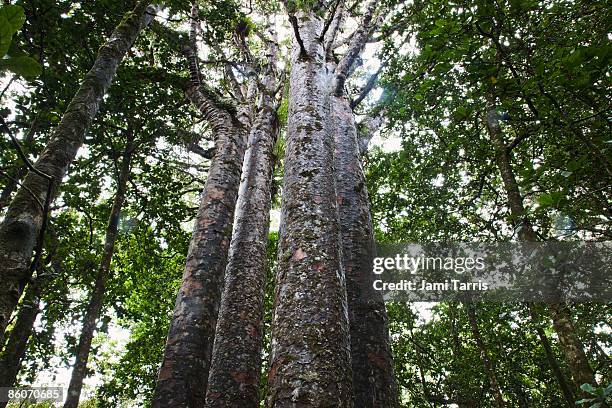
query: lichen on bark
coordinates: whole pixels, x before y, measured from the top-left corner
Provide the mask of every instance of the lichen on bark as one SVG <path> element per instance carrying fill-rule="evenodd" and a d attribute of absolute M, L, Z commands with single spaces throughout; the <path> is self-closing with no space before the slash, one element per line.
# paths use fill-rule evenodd
<path fill-rule="evenodd" d="M 373 289 L 373 279 L 372 264 L 375 251 L 373 228 L 364 173 L 361 164 L 361 154 L 358 141 L 356 121 L 347 96 L 334 96 L 331 99 L 330 119 L 335 138 L 335 175 L 341 232 L 343 265 L 345 270 L 349 313 L 354 401 L 354 406 L 366 408 L 385 407 L 392 408 L 398 406 L 398 398 L 390 347 L 386 312 L 382 294 Z"/>
<path fill-rule="evenodd" d="M 286 143 L 285 168 L 275 303 L 273 318 L 271 361 L 267 407 L 315 406 L 353 407 L 348 317 L 345 281 L 341 261 L 340 236 L 334 179 L 333 156 L 333 138 L 329 126 L 329 97 L 331 90 L 331 76 L 325 65 L 325 51 L 319 37 L 324 23 L 316 12 L 298 11 L 296 15 L 302 40 L 307 53 L 306 59 L 296 38 L 294 42 L 291 61 L 289 108 Z"/>

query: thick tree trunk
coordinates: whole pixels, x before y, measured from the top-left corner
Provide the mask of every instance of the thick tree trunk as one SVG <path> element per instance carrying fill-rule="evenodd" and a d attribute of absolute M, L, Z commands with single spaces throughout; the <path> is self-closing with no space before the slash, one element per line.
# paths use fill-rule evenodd
<path fill-rule="evenodd" d="M 75 157 L 84 140 L 85 133 L 97 112 L 103 97 L 110 86 L 119 64 L 138 36 L 140 32 L 153 18 L 155 9 L 147 6 L 148 2 L 139 1 L 133 11 L 127 14 L 115 30 L 105 45 L 101 47 L 94 65 L 85 77 L 78 92 L 72 100 L 54 134 L 35 165 L 38 170 L 53 177 L 55 181 L 53 196 L 57 194 L 57 188 Z M 47 195 L 48 181 L 30 171 L 8 208 L 6 216 L 0 227 L 0 333 L 4 332 L 11 315 L 31 274 L 29 267 L 33 252 L 43 221 L 43 211 L 39 203 L 44 203 Z"/>
<path fill-rule="evenodd" d="M 560 387 L 564 397 L 567 406 L 571 408 L 575 407 L 575 401 L 576 399 L 563 374 L 555 356 L 549 340 L 543 328 L 539 324 L 539 316 L 532 303 L 528 303 L 527 306 L 529 310 L 531 319 L 536 324 L 536 332 L 541 343 L 544 349 L 547 360 Z"/>
<path fill-rule="evenodd" d="M 198 3 L 193 1 L 191 11 L 191 27 L 189 44 L 180 43 L 182 51 L 189 63 L 190 85 L 187 96 L 208 122 L 215 138 L 215 152 L 201 199 L 199 211 L 195 223 L 184 274 L 177 298 L 152 404 L 153 407 L 204 407 L 217 320 L 223 287 L 224 277 L 232 231 L 233 221 L 248 133 L 251 126 L 252 108 L 240 89 L 236 89 L 241 104 L 235 113 L 221 106 L 202 85 L 198 64 L 197 25 Z M 233 84 L 233 73 L 228 68 L 227 74 Z"/>
<path fill-rule="evenodd" d="M 261 367 L 261 352 L 263 344 L 263 326 L 265 277 L 267 256 L 267 247 L 273 163 L 273 147 L 278 135 L 278 122 L 270 95 L 265 95 L 250 135 L 244 164 L 236 215 L 234 232 L 230 248 L 224 288 L 218 320 L 209 377 L 206 403 L 206 407 L 254 408 L 259 406 L 259 394 Z"/>
<path fill-rule="evenodd" d="M 329 128 L 329 106 L 332 80 L 326 69 L 324 47 L 319 37 L 324 25 L 320 11 L 305 12 L 299 11 L 293 20 L 294 30 L 299 29 L 299 35 L 294 40 L 291 58 L 291 67 L 288 123 L 286 140 L 284 184 L 272 340 L 268 407 L 352 407 L 352 382 L 348 315 L 344 272 L 341 263 L 340 237 L 333 165 L 333 137 Z"/>
<path fill-rule="evenodd" d="M 68 389 L 64 408 L 77 408 L 84 380 L 87 374 L 87 364 L 91 348 L 91 344 L 96 326 L 101 313 L 104 301 L 107 283 L 110 273 L 110 268 L 115 246 L 121 212 L 124 202 L 131 170 L 131 162 L 134 150 L 134 137 L 131 132 L 128 137 L 117 182 L 117 187 L 106 230 L 104 246 L 93 289 L 84 319 L 70 382 Z"/>
<path fill-rule="evenodd" d="M 0 387 L 12 387 L 14 386 L 24 358 L 26 353 L 28 341 L 32 333 L 35 321 L 40 311 L 40 298 L 44 284 L 47 279 L 43 276 L 39 276 L 35 281 L 27 286 L 18 312 L 16 316 L 15 324 L 11 331 L 6 344 L 0 357 Z M 8 402 L 0 402 L 0 408 L 4 408 Z"/>
<path fill-rule="evenodd" d="M 177 298 L 153 401 L 153 407 L 200 407 L 204 405 L 207 382 L 224 277 L 242 166 L 246 145 L 246 133 L 248 129 L 225 111 L 215 108 L 213 103 L 205 98 L 195 86 L 187 93 L 196 106 L 204 113 L 211 124 L 216 138 L 216 150 L 202 195 L 198 214 L 195 223 L 184 274 Z"/>
<path fill-rule="evenodd" d="M 60 267 L 59 262 L 54 259 L 58 243 L 56 235 L 50 230 L 51 245 L 48 245 L 47 254 L 43 263 L 38 265 L 37 274 L 36 278 L 27 286 L 20 303 L 19 309 L 15 317 L 15 322 L 12 328 L 6 344 L 3 344 L 3 349 L 0 355 L 0 387 L 13 387 L 15 383 L 27 350 L 27 345 L 32 333 L 36 319 L 40 311 L 41 296 L 44 293 L 53 274 L 48 271 L 45 266 L 50 264 L 49 268 L 53 269 L 56 274 Z M 0 402 L 0 408 L 6 406 L 6 402 Z"/>
<path fill-rule="evenodd" d="M 481 336 L 474 305 L 470 303 L 466 303 L 466 308 L 468 319 L 473 336 L 479 350 L 485 371 L 487 377 L 489 381 L 489 386 L 495 401 L 498 408 L 506 408 L 506 403 L 503 398 L 493 363 L 490 358 L 485 344 Z"/>
<path fill-rule="evenodd" d="M 389 341 L 386 310 L 381 292 L 373 290 L 373 281 L 372 264 L 375 251 L 372 221 L 364 173 L 360 161 L 361 156 L 354 116 L 348 98 L 331 96 L 331 121 L 335 137 L 335 175 L 342 241 L 342 258 L 346 279 L 349 313 L 354 399 L 354 406 L 365 408 L 390 408 L 398 406 L 397 393 Z"/>
<path fill-rule="evenodd" d="M 206 407 L 250 408 L 259 407 L 259 395 L 263 338 L 264 295 L 273 169 L 273 149 L 279 134 L 279 127 L 274 98 L 276 86 L 276 68 L 277 44 L 269 39 L 269 64 L 262 82 L 264 86 L 260 98 L 257 115 L 250 133 L 243 166 L 232 239 L 230 246 L 223 293 L 217 324 L 206 399 Z"/>
<path fill-rule="evenodd" d="M 511 152 L 505 145 L 499 121 L 499 115 L 495 109 L 489 109 L 485 123 L 496 152 L 496 160 L 508 197 L 508 203 L 512 218 L 515 223 L 520 223 L 519 239 L 526 242 L 538 242 L 539 239 L 526 215 L 522 197 L 511 165 Z M 571 313 L 567 305 L 556 303 L 547 303 L 550 311 L 554 329 L 557 334 L 566 361 L 572 374 L 573 381 L 577 389 L 585 382 L 596 386 L 594 373 L 589 364 L 581 341 L 576 334 L 571 318 Z M 564 386 L 560 383 L 560 387 Z"/>
<path fill-rule="evenodd" d="M 553 322 L 553 326 L 557 334 L 567 362 L 571 372 L 573 380 L 577 388 L 586 383 L 597 386 L 594 373 L 588 362 L 582 343 L 576 334 L 571 315 L 568 305 L 564 303 L 549 303 L 548 308 Z"/>

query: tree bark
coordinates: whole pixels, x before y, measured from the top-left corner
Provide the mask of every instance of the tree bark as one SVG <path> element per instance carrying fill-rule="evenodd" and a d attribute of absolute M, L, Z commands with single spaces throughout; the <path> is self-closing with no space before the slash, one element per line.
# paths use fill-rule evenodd
<path fill-rule="evenodd" d="M 333 76 L 326 70 L 324 46 L 319 37 L 324 25 L 321 10 L 297 11 L 292 19 L 296 33 L 292 49 L 288 122 L 286 141 L 284 183 L 272 339 L 267 407 L 352 407 L 352 382 L 348 315 L 344 272 L 341 263 L 340 235 L 333 166 L 333 136 L 329 128 L 329 107 Z"/>
<path fill-rule="evenodd" d="M 117 183 L 117 188 L 112 205 L 106 230 L 104 246 L 93 289 L 84 318 L 80 337 L 76 352 L 75 361 L 68 389 L 64 408 L 77 408 L 84 380 L 87 375 L 87 366 L 94 332 L 103 307 L 107 283 L 110 273 L 110 268 L 115 246 L 121 212 L 124 202 L 131 170 L 131 162 L 134 150 L 134 136 L 131 130 L 128 134 Z"/>
<path fill-rule="evenodd" d="M 582 343 L 576 334 L 571 315 L 568 305 L 564 303 L 549 303 L 548 308 L 552 318 L 553 326 L 558 337 L 572 375 L 573 380 L 577 388 L 586 383 L 597 386 L 594 373 L 587 359 Z"/>
<path fill-rule="evenodd" d="M 519 239 L 526 242 L 536 242 L 540 241 L 531 223 L 526 215 L 522 197 L 511 165 L 511 152 L 505 144 L 499 122 L 499 115 L 495 109 L 489 109 L 485 123 L 496 152 L 496 160 L 508 197 L 508 205 L 510 209 L 511 216 L 515 223 L 520 223 Z M 576 334 L 571 318 L 571 312 L 566 304 L 549 302 L 547 305 L 551 314 L 554 329 L 557 334 L 566 361 L 571 371 L 574 384 L 577 389 L 585 382 L 596 386 L 594 373 L 588 362 L 582 343 Z"/>
<path fill-rule="evenodd" d="M 179 39 L 178 44 L 188 61 L 190 85 L 186 92 L 187 96 L 208 122 L 215 139 L 215 152 L 201 198 L 199 211 L 196 218 L 185 270 L 177 298 L 160 370 L 152 403 L 152 407 L 204 407 L 217 320 L 220 304 L 228 252 L 232 231 L 233 221 L 248 133 L 251 127 L 252 115 L 251 101 L 241 94 L 235 96 L 241 101 L 237 110 L 220 104 L 214 95 L 202 84 L 198 64 L 197 25 L 198 3 L 194 1 L 191 8 L 190 23 L 191 28 L 188 45 Z"/>
<path fill-rule="evenodd" d="M 53 135 L 35 165 L 36 169 L 54 178 L 53 197 L 57 195 L 57 188 L 84 141 L 85 133 L 98 111 L 99 106 L 115 75 L 118 66 L 135 41 L 141 31 L 153 18 L 156 9 L 144 1 L 139 1 L 132 12 L 127 13 L 110 38 L 100 49 L 92 69 L 88 72 L 75 96 L 72 100 Z M 48 189 L 48 181 L 30 171 L 8 208 L 6 216 L 0 226 L 0 333 L 4 333 L 7 324 L 20 297 L 26 282 L 31 276 L 30 263 L 39 232 L 42 226 L 44 213 L 39 203 L 45 202 Z"/>
<path fill-rule="evenodd" d="M 259 407 L 259 395 L 261 368 L 261 352 L 263 345 L 263 325 L 265 278 L 267 258 L 267 247 L 271 200 L 271 190 L 273 170 L 273 150 L 279 131 L 275 105 L 273 98 L 276 85 L 273 65 L 276 58 L 272 58 L 264 82 L 265 90 L 261 95 L 257 116 L 249 137 L 249 144 L 245 156 L 236 213 L 234 230 L 230 246 L 223 293 L 216 331 L 205 407 L 250 408 Z"/>
<path fill-rule="evenodd" d="M 240 123 L 227 112 L 214 106 L 195 86 L 188 91 L 189 97 L 209 121 L 216 139 L 216 150 L 202 195 L 198 214 L 196 218 L 184 274 L 177 298 L 153 401 L 152 407 L 200 407 L 204 405 L 205 395 L 225 268 L 227 264 L 227 255 L 231 237 L 234 213 L 240 180 L 241 167 L 245 151 L 247 126 Z"/>
<path fill-rule="evenodd" d="M 335 175 L 342 239 L 342 258 L 346 279 L 349 313 L 354 399 L 354 407 L 372 408 L 377 407 L 391 408 L 398 406 L 397 393 L 389 340 L 386 310 L 381 292 L 373 289 L 372 263 L 375 252 L 373 229 L 365 177 L 360 160 L 361 155 L 359 145 L 355 120 L 348 98 L 331 96 L 331 118 L 335 139 Z"/>
<path fill-rule="evenodd" d="M 40 299 L 43 287 L 47 278 L 43 275 L 36 278 L 32 283 L 27 286 L 18 312 L 16 316 L 15 324 L 11 331 L 6 344 L 0 357 L 0 387 L 14 387 L 24 358 L 26 353 L 28 341 L 32 333 L 35 321 L 40 311 Z M 4 408 L 8 403 L 0 401 L 0 408 Z"/>
<path fill-rule="evenodd" d="M 502 395 L 500 386 L 496 374 L 494 365 L 490 358 L 485 344 L 482 339 L 477 320 L 476 312 L 475 312 L 473 303 L 466 303 L 466 309 L 472 334 L 479 350 L 485 371 L 486 374 L 489 381 L 489 386 L 498 408 L 506 408 L 506 403 Z"/>
<path fill-rule="evenodd" d="M 527 305 L 529 310 L 531 319 L 536 324 L 536 332 L 545 352 L 546 357 L 550 366 L 563 394 L 567 406 L 571 408 L 575 407 L 575 401 L 576 399 L 563 374 L 555 356 L 549 340 L 543 328 L 539 324 L 539 316 L 533 304 L 529 303 Z"/>

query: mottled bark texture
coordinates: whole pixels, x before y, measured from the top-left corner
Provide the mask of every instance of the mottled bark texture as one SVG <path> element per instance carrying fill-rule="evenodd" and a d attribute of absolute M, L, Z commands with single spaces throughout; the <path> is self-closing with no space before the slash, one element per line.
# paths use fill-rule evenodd
<path fill-rule="evenodd" d="M 494 398 L 497 408 L 506 408 L 506 403 L 502 395 L 501 389 L 498 381 L 493 361 L 491 360 L 485 344 L 482 338 L 474 305 L 470 303 L 466 303 L 466 308 L 468 319 L 472 334 L 478 348 L 488 381 L 490 390 Z"/>
<path fill-rule="evenodd" d="M 269 220 L 273 166 L 273 149 L 279 130 L 272 94 L 276 85 L 273 77 L 266 79 L 266 91 L 261 96 L 258 112 L 250 134 L 244 162 L 236 213 L 234 230 L 230 247 L 223 294 L 219 313 L 207 390 L 206 407 L 254 408 L 259 406 L 259 394 L 263 337 L 264 296 Z"/>
<path fill-rule="evenodd" d="M 348 317 L 344 271 L 341 264 L 341 249 L 339 243 L 339 228 L 333 165 L 333 137 L 329 128 L 329 108 L 331 88 L 331 74 L 326 71 L 324 46 L 319 38 L 324 24 L 320 11 L 300 11 L 295 14 L 295 21 L 305 50 L 301 50 L 297 35 L 292 46 L 288 123 L 287 127 L 283 197 L 271 351 L 271 367 L 268 378 L 269 386 L 268 407 L 352 407 L 352 382 Z"/>
<path fill-rule="evenodd" d="M 345 270 L 349 313 L 354 399 L 354 406 L 362 408 L 390 408 L 398 406 L 397 393 L 388 333 L 387 318 L 382 293 L 373 289 L 373 279 L 372 266 L 375 248 L 371 215 L 364 173 L 361 164 L 361 157 L 355 120 L 348 98 L 332 96 L 331 101 L 331 120 L 335 138 L 335 170 L 337 197 L 341 228 L 343 264 Z"/>
<path fill-rule="evenodd" d="M 335 71 L 334 96 L 342 96 L 345 83 L 350 74 L 355 67 L 355 63 L 362 51 L 372 31 L 378 24 L 375 20 L 375 14 L 379 1 L 370 1 L 365 7 L 364 15 L 359 25 L 356 30 L 352 35 L 351 41 L 347 52 L 339 63 Z"/>
<path fill-rule="evenodd" d="M 45 275 L 40 275 L 32 283 L 27 286 L 18 311 L 15 322 L 0 357 L 0 387 L 12 387 L 14 386 L 24 358 L 26 353 L 28 341 L 32 333 L 34 324 L 40 310 L 40 298 L 46 279 Z M 8 402 L 0 402 L 0 408 L 4 408 Z"/>
<path fill-rule="evenodd" d="M 131 170 L 131 162 L 134 150 L 134 134 L 130 132 L 127 138 L 127 143 L 122 156 L 121 166 L 118 177 L 116 190 L 106 229 L 104 245 L 94 285 L 83 321 L 79 342 L 77 347 L 75 361 L 65 401 L 64 408 L 77 408 L 84 380 L 87 374 L 87 365 L 95 329 L 101 314 L 105 296 L 107 282 L 111 273 L 110 268 L 116 242 L 121 211 L 124 203 Z"/>
<path fill-rule="evenodd" d="M 204 407 L 215 332 L 223 287 L 224 278 L 243 161 L 247 142 L 247 135 L 251 125 L 252 113 L 248 103 L 240 94 L 236 96 L 242 102 L 236 112 L 233 107 L 220 104 L 216 98 L 201 82 L 201 76 L 198 69 L 197 24 L 198 5 L 194 0 L 191 10 L 191 27 L 188 45 L 179 39 L 179 45 L 189 64 L 190 86 L 186 92 L 189 99 L 209 123 L 215 140 L 215 153 L 212 160 L 206 184 L 201 196 L 200 207 L 196 218 L 185 269 L 176 302 L 152 403 L 152 407 Z"/>
<path fill-rule="evenodd" d="M 518 234 L 520 240 L 527 242 L 538 242 L 539 239 L 531 223 L 527 217 L 522 198 L 511 163 L 511 151 L 504 141 L 497 110 L 492 108 L 488 111 L 485 123 L 496 152 L 497 165 L 501 175 L 508 198 L 508 204 L 513 221 L 521 227 Z M 570 369 L 576 390 L 585 382 L 596 386 L 595 376 L 584 351 L 584 346 L 575 331 L 571 317 L 571 312 L 566 304 L 552 303 L 547 303 L 553 323 L 553 327 L 559 338 L 559 342 L 566 361 Z"/>
<path fill-rule="evenodd" d="M 210 122 L 216 141 L 216 148 L 202 196 L 187 257 L 186 266 L 177 298 L 153 401 L 153 407 L 200 407 L 204 405 L 206 387 L 225 271 L 242 164 L 246 146 L 246 127 L 237 121 L 226 111 L 218 108 L 194 86 L 188 92 L 188 96 Z"/>
<path fill-rule="evenodd" d="M 85 133 L 97 113 L 103 97 L 110 86 L 119 64 L 138 36 L 140 32 L 152 19 L 156 9 L 148 6 L 146 1 L 139 1 L 133 11 L 126 14 L 109 39 L 100 49 L 92 68 L 86 75 L 79 89 L 69 105 L 53 135 L 35 165 L 38 170 L 53 177 L 56 184 L 53 189 L 53 196 L 57 191 L 57 187 L 84 141 Z M 42 225 L 43 211 L 39 202 L 45 202 L 48 189 L 47 180 L 31 172 L 26 177 L 21 188 L 17 192 L 7 211 L 6 217 L 0 225 L 0 333 L 3 333 L 25 285 L 31 274 L 29 267 L 37 237 Z"/>
<path fill-rule="evenodd" d="M 275 105 L 277 45 L 275 41 L 270 39 L 268 45 L 268 61 L 263 78 L 257 113 L 250 133 L 243 166 L 232 239 L 230 246 L 223 294 L 217 324 L 206 399 L 206 407 L 249 408 L 259 407 L 259 395 L 263 338 L 264 295 L 273 169 L 273 149 L 279 133 L 278 119 Z"/>

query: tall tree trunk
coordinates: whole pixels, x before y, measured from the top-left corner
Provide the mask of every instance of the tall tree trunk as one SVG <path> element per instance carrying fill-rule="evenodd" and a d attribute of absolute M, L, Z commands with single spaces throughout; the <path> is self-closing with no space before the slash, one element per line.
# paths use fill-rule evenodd
<path fill-rule="evenodd" d="M 83 321 L 83 325 L 76 352 L 75 361 L 68 389 L 64 408 L 77 408 L 84 380 L 87 374 L 87 366 L 94 332 L 101 313 L 104 301 L 107 283 L 110 273 L 110 268 L 115 246 L 121 212 L 124 202 L 131 170 L 131 163 L 135 147 L 133 131 L 129 129 L 127 137 L 126 146 L 122 156 L 122 162 L 117 181 L 117 187 L 107 225 L 103 250 L 94 285 Z"/>
<path fill-rule="evenodd" d="M 553 322 L 553 326 L 558 337 L 569 367 L 572 373 L 573 380 L 577 388 L 586 383 L 596 386 L 595 376 L 586 356 L 582 343 L 576 334 L 572 319 L 570 310 L 567 304 L 563 303 L 549 303 L 548 306 Z"/>
<path fill-rule="evenodd" d="M 153 408 L 178 407 L 204 407 L 216 326 L 219 310 L 229 247 L 244 155 L 252 118 L 251 100 L 244 96 L 239 85 L 235 86 L 236 96 L 241 102 L 236 111 L 220 105 L 208 90 L 202 86 L 198 63 L 197 26 L 198 3 L 193 0 L 190 17 L 191 27 L 188 44 L 180 44 L 183 53 L 187 59 L 191 84 L 186 93 L 193 104 L 210 124 L 215 140 L 215 152 L 203 192 L 187 258 L 186 266 L 177 298 L 152 404 Z M 231 84 L 237 84 L 231 70 L 226 65 L 226 73 Z"/>
<path fill-rule="evenodd" d="M 261 352 L 263 345 L 263 324 L 265 279 L 273 165 L 273 151 L 279 132 L 274 96 L 276 88 L 276 65 L 278 46 L 275 39 L 267 39 L 269 60 L 263 80 L 257 115 L 250 133 L 242 171 L 234 229 L 229 251 L 225 282 L 217 324 L 206 398 L 206 407 L 258 407 L 261 369 Z"/>
<path fill-rule="evenodd" d="M 110 86 L 119 64 L 138 36 L 140 32 L 153 19 L 156 8 L 147 6 L 148 1 L 139 1 L 132 12 L 126 14 L 109 39 L 100 49 L 93 67 L 84 78 L 80 88 L 68 107 L 53 135 L 35 165 L 38 170 L 52 177 L 54 181 L 53 196 L 57 195 L 57 188 L 84 141 L 85 133 L 97 113 L 103 97 Z M 7 324 L 20 297 L 26 282 L 31 277 L 30 262 L 43 222 L 44 215 L 40 203 L 44 203 L 47 196 L 48 180 L 30 171 L 7 210 L 6 217 L 0 225 L 0 333 L 4 333 Z"/>
<path fill-rule="evenodd" d="M 491 360 L 485 344 L 482 339 L 473 303 L 466 303 L 466 308 L 468 319 L 473 336 L 479 350 L 485 371 L 486 374 L 489 381 L 489 386 L 498 408 L 506 408 L 506 403 L 503 398 L 493 362 Z"/>
<path fill-rule="evenodd" d="M 177 298 L 153 401 L 153 407 L 200 407 L 204 405 L 205 395 L 225 270 L 240 179 L 241 169 L 245 151 L 247 127 L 232 117 L 229 113 L 214 106 L 195 86 L 187 92 L 191 99 L 211 123 L 216 140 L 216 148 L 202 196 L 189 250 L 184 274 Z"/>
<path fill-rule="evenodd" d="M 255 408 L 259 406 L 259 395 L 261 368 L 261 352 L 263 345 L 263 326 L 265 281 L 273 167 L 273 150 L 279 131 L 274 99 L 276 84 L 274 69 L 276 51 L 274 51 L 268 67 L 268 72 L 263 81 L 265 88 L 261 95 L 257 116 L 250 134 L 244 162 L 233 235 L 230 247 L 224 288 L 216 331 L 205 407 Z"/>
<path fill-rule="evenodd" d="M 57 236 L 51 229 L 50 233 L 51 243 L 47 248 L 47 254 L 44 261 L 38 265 L 36 278 L 29 283 L 21 300 L 18 312 L 15 317 L 15 323 L 12 328 L 6 344 L 3 344 L 2 352 L 0 355 L 0 387 L 13 387 L 15 383 L 27 350 L 27 344 L 32 334 L 35 322 L 40 310 L 41 296 L 45 291 L 49 282 L 55 273 L 60 270 L 61 265 L 55 257 L 58 244 Z M 0 408 L 6 407 L 6 403 L 0 401 Z M 55 271 L 53 273 L 47 270 L 46 265 Z"/>
<path fill-rule="evenodd" d="M 544 330 L 539 323 L 540 318 L 533 304 L 529 303 L 527 305 L 531 319 L 536 326 L 536 332 L 541 343 L 544 349 L 547 360 L 560 387 L 564 397 L 567 406 L 571 408 L 575 407 L 575 397 L 564 376 L 555 356 L 549 340 Z"/>
<path fill-rule="evenodd" d="M 6 344 L 0 356 L 0 387 L 14 387 L 19 372 L 26 353 L 28 341 L 32 333 L 35 321 L 40 311 L 40 299 L 43 287 L 47 279 L 46 275 L 40 275 L 32 283 L 27 286 L 18 312 L 16 316 L 15 324 L 11 331 Z M 4 408 L 8 403 L 0 401 L 0 408 Z"/>
<path fill-rule="evenodd" d="M 269 374 L 269 395 L 267 403 L 268 407 L 352 407 L 352 382 L 348 315 L 344 272 L 341 263 L 340 235 L 333 166 L 333 137 L 328 119 L 331 87 L 331 76 L 326 69 L 325 52 L 320 36 L 324 26 L 322 10 L 300 11 L 290 17 L 296 33 L 292 50 L 288 122 L 286 141 L 284 184 L 271 351 L 271 368 Z"/>
<path fill-rule="evenodd" d="M 526 242 L 538 242 L 539 239 L 526 215 L 522 197 L 511 165 L 511 150 L 505 144 L 499 122 L 499 113 L 493 108 L 487 112 L 485 123 L 492 142 L 495 148 L 497 165 L 501 175 L 508 198 L 508 204 L 513 221 L 521 226 L 519 233 L 519 239 Z M 594 373 L 588 362 L 582 343 L 576 334 L 573 325 L 569 308 L 566 304 L 552 303 L 547 303 L 550 311 L 554 329 L 557 334 L 566 361 L 571 371 L 574 384 L 578 388 L 584 383 L 596 384 Z M 564 386 L 560 383 L 560 387 Z"/>
<path fill-rule="evenodd" d="M 382 293 L 373 289 L 373 280 L 372 265 L 375 249 L 372 220 L 365 178 L 360 159 L 360 151 L 354 114 L 347 96 L 331 97 L 331 118 L 335 139 L 335 175 L 342 241 L 342 258 L 346 279 L 349 313 L 354 399 L 354 407 L 372 408 L 377 407 L 391 408 L 398 406 L 397 393 L 388 334 L 387 317 Z"/>

